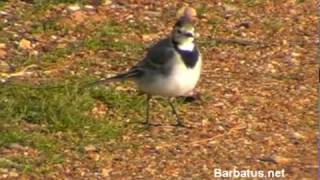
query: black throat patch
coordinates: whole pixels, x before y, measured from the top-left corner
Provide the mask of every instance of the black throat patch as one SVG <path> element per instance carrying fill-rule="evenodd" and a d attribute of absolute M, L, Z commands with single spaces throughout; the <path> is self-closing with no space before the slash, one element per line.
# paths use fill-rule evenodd
<path fill-rule="evenodd" d="M 173 42 L 174 46 L 174 47 L 179 54 L 180 54 L 185 65 L 189 68 L 194 68 L 197 62 L 198 62 L 199 56 L 199 52 L 197 48 L 196 49 L 196 45 L 192 51 L 184 50 L 182 50 L 178 48 L 178 44 L 175 42 Z"/>

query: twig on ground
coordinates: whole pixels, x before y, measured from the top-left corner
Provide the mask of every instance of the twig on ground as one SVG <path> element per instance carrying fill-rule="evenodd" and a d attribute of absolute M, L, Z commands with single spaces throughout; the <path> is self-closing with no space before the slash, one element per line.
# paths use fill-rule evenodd
<path fill-rule="evenodd" d="M 0 77 L 3 77 L 3 79 L 0 79 L 3 82 L 7 82 L 10 78 L 15 77 L 28 76 L 34 74 L 34 72 L 28 70 L 32 69 L 39 68 L 39 66 L 34 64 L 33 64 L 31 65 L 30 65 L 22 69 L 21 71 L 13 73 L 0 73 Z"/>
<path fill-rule="evenodd" d="M 30 65 L 22 69 L 21 71 L 13 73 L 0 73 L 0 77 L 1 76 L 8 78 L 27 75 L 33 74 L 33 72 L 29 71 L 30 69 L 39 68 L 39 66 L 34 64 L 33 64 L 31 65 Z"/>

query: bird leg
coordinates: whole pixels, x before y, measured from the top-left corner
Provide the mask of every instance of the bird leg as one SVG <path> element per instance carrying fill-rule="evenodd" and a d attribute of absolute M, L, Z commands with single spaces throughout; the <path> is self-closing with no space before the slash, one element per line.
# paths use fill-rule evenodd
<path fill-rule="evenodd" d="M 147 97 L 146 104 L 147 102 L 146 107 L 146 117 L 145 122 L 142 123 L 148 125 L 149 125 L 149 115 L 150 101 L 152 97 L 151 95 L 147 94 Z"/>
<path fill-rule="evenodd" d="M 177 124 L 175 124 L 175 126 L 179 126 L 184 127 L 183 123 L 182 123 L 181 119 L 178 114 L 173 103 L 169 97 L 169 100 L 168 101 L 171 108 L 172 109 L 172 113 L 174 114 L 176 118 Z"/>

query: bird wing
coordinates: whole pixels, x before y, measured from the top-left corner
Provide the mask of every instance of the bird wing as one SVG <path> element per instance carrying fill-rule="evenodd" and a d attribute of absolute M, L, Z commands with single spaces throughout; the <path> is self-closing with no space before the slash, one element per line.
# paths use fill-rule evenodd
<path fill-rule="evenodd" d="M 141 69 L 142 71 L 147 69 L 148 70 L 155 70 L 166 71 L 168 67 L 167 67 L 170 62 L 171 62 L 175 55 L 174 48 L 172 44 L 170 39 L 169 38 L 160 41 L 150 48 L 146 55 L 144 59 L 131 69 Z"/>
<path fill-rule="evenodd" d="M 170 66 L 175 57 L 175 50 L 172 43 L 170 38 L 168 38 L 160 41 L 151 47 L 147 53 L 144 59 L 137 64 L 137 65 L 133 67 L 128 71 L 124 73 L 119 74 L 109 78 L 105 78 L 86 85 L 84 86 L 90 86 L 99 84 L 103 84 L 114 81 L 118 81 L 138 78 L 142 76 L 146 73 L 150 75 L 150 73 L 158 73 L 167 74 L 171 72 L 171 66 Z"/>

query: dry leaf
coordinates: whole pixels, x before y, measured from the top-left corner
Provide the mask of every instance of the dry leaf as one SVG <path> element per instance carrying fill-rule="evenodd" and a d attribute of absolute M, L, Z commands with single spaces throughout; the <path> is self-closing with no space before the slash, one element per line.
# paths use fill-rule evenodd
<path fill-rule="evenodd" d="M 97 151 L 97 148 L 93 145 L 92 144 L 85 146 L 84 149 L 86 152 L 90 152 Z"/>
<path fill-rule="evenodd" d="M 142 36 L 142 40 L 145 42 L 149 42 L 153 40 L 157 37 L 157 34 L 143 34 Z"/>
<path fill-rule="evenodd" d="M 18 173 L 13 171 L 14 172 L 10 172 L 9 175 L 11 177 L 18 177 L 20 175 Z"/>
<path fill-rule="evenodd" d="M 300 133 L 296 132 L 292 132 L 291 135 L 291 137 L 297 140 L 301 140 L 306 139 L 306 137 Z"/>
<path fill-rule="evenodd" d="M 270 162 L 280 164 L 287 164 L 291 162 L 291 159 L 281 156 L 277 155 L 274 155 L 270 156 L 266 156 L 258 159 L 261 161 L 268 162 Z"/>
<path fill-rule="evenodd" d="M 0 49 L 0 59 L 4 59 L 7 55 L 7 51 L 3 49 Z"/>
<path fill-rule="evenodd" d="M 77 11 L 73 13 L 72 13 L 71 17 L 73 21 L 74 24 L 74 20 L 76 24 L 78 24 L 84 22 L 84 21 L 86 18 L 87 17 L 85 13 L 81 11 Z"/>
<path fill-rule="evenodd" d="M 96 9 L 95 8 L 95 7 L 91 5 L 85 5 L 84 8 L 90 10 Z"/>
<path fill-rule="evenodd" d="M 110 0 L 105 0 L 103 3 L 103 5 L 108 5 L 112 4 L 112 1 Z"/>
<path fill-rule="evenodd" d="M 6 48 L 6 44 L 4 43 L 0 43 L 0 49 L 5 49 Z"/>
<path fill-rule="evenodd" d="M 225 11 L 229 12 L 233 11 L 237 11 L 239 8 L 237 6 L 230 4 L 223 4 L 223 9 L 224 7 Z"/>
<path fill-rule="evenodd" d="M 23 49 L 31 49 L 32 47 L 31 46 L 31 42 L 30 41 L 26 39 L 22 39 L 19 43 L 19 47 Z"/>
<path fill-rule="evenodd" d="M 281 164 L 287 164 L 292 161 L 288 158 L 282 156 L 276 155 L 278 156 L 273 156 L 272 158 L 276 163 Z"/>
<path fill-rule="evenodd" d="M 6 62 L 5 61 L 1 61 L 0 59 L 0 72 L 9 72 L 11 69 L 10 65 Z M 1 49 L 0 51 L 1 53 Z"/>
<path fill-rule="evenodd" d="M 95 161 L 99 161 L 100 159 L 100 154 L 99 154 L 95 152 L 90 152 L 88 155 L 89 158 Z"/>
<path fill-rule="evenodd" d="M 201 122 L 202 126 L 206 127 L 210 125 L 210 121 L 206 118 L 204 120 L 203 118 Z"/>
<path fill-rule="evenodd" d="M 103 177 L 107 177 L 110 176 L 110 172 L 113 170 L 110 168 L 103 168 L 101 172 L 101 174 Z"/>
<path fill-rule="evenodd" d="M 68 6 L 68 10 L 72 11 L 76 11 L 80 9 L 80 6 L 77 4 L 73 5 Z"/>

